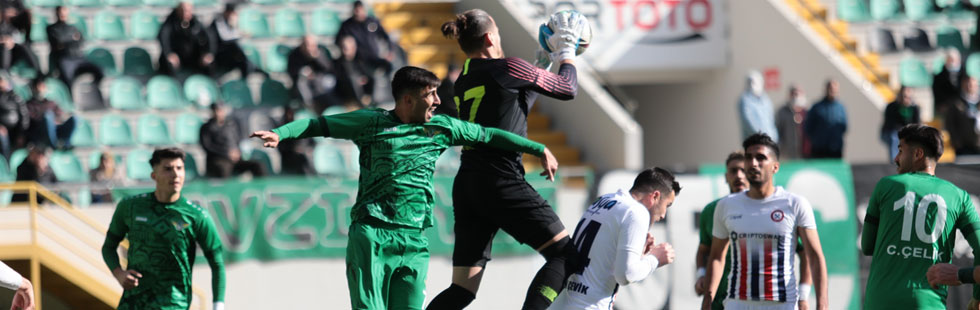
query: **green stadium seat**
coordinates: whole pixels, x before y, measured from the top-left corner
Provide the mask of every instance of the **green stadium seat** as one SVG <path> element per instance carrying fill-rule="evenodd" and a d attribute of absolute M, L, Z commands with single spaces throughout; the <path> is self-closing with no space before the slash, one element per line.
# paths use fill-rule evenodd
<path fill-rule="evenodd" d="M 54 78 L 45 78 L 46 92 L 42 95 L 47 99 L 54 101 L 63 109 L 67 111 L 74 111 L 74 105 L 69 88 L 61 80 Z"/>
<path fill-rule="evenodd" d="M 156 114 L 148 113 L 141 116 L 138 121 L 137 142 L 141 144 L 156 146 L 173 144 L 173 140 L 171 139 L 169 130 L 164 119 Z"/>
<path fill-rule="evenodd" d="M 980 78 L 980 53 L 975 52 L 972 53 L 966 58 L 965 67 L 967 75 L 976 78 Z"/>
<path fill-rule="evenodd" d="M 932 74 L 927 70 L 925 66 L 918 58 L 913 57 L 909 57 L 902 60 L 899 65 L 899 80 L 901 84 L 910 87 L 930 87 L 932 83 Z"/>
<path fill-rule="evenodd" d="M 837 0 L 837 17 L 843 21 L 852 22 L 865 22 L 871 20 L 871 16 L 866 0 Z"/>
<path fill-rule="evenodd" d="M 27 1 L 29 5 L 30 6 L 45 7 L 54 7 L 65 4 L 63 0 L 29 0 L 31 1 Z"/>
<path fill-rule="evenodd" d="M 8 165 L 7 159 L 0 155 L 0 183 L 14 182 L 15 177 Z"/>
<path fill-rule="evenodd" d="M 131 37 L 135 39 L 150 40 L 156 39 L 161 23 L 158 16 L 154 12 L 147 10 L 139 10 L 130 15 L 130 27 Z"/>
<path fill-rule="evenodd" d="M 909 20 L 915 21 L 919 21 L 927 19 L 933 17 L 934 13 L 933 7 L 935 0 L 904 0 L 904 5 L 906 16 Z"/>
<path fill-rule="evenodd" d="M 322 1 L 323 0 L 291 0 L 291 2 L 296 3 L 318 3 Z M 334 1 L 329 1 L 332 2 L 336 2 Z"/>
<path fill-rule="evenodd" d="M 260 148 L 256 149 L 247 149 L 243 150 L 242 158 L 247 160 L 254 161 L 258 163 L 264 167 L 266 172 L 270 175 L 274 175 L 278 173 L 276 173 L 273 168 L 271 157 L 263 149 Z"/>
<path fill-rule="evenodd" d="M 128 7 L 135 6 L 142 6 L 144 1 L 140 0 L 104 0 L 105 5 L 116 6 L 124 6 Z"/>
<path fill-rule="evenodd" d="M 888 20 L 897 18 L 899 14 L 900 9 L 900 5 L 899 0 L 870 0 L 870 7 L 871 17 L 875 20 Z"/>
<path fill-rule="evenodd" d="M 945 55 L 938 55 L 934 59 L 933 58 L 931 71 L 934 76 L 938 74 L 942 71 L 945 64 Z"/>
<path fill-rule="evenodd" d="M 82 163 L 73 152 L 54 152 L 51 156 L 49 163 L 50 168 L 59 182 L 85 182 L 89 180 Z"/>
<path fill-rule="evenodd" d="M 29 86 L 25 84 L 20 84 L 22 85 L 18 85 L 14 86 L 13 90 L 15 94 L 16 94 L 26 101 L 27 100 L 32 97 L 32 92 Z"/>
<path fill-rule="evenodd" d="M 103 5 L 102 1 L 100 0 L 71 0 L 69 1 L 70 5 L 77 7 L 99 7 Z"/>
<path fill-rule="evenodd" d="M 244 80 L 232 80 L 221 86 L 222 95 L 225 103 L 234 108 L 251 107 L 255 105 L 249 88 L 247 84 Z"/>
<path fill-rule="evenodd" d="M 16 172 L 18 168 L 28 156 L 28 151 L 25 147 L 20 149 L 14 150 L 11 154 L 9 161 L 10 163 L 9 167 L 10 167 L 12 173 L 16 178 Z"/>
<path fill-rule="evenodd" d="M 335 146 L 328 142 L 321 142 L 315 146 L 313 156 L 313 165 L 318 174 L 333 175 L 346 175 L 348 171 L 342 152 Z"/>
<path fill-rule="evenodd" d="M 128 179 L 139 181 L 144 181 L 151 180 L 152 168 L 149 164 L 149 160 L 152 155 L 152 151 L 145 149 L 135 149 L 128 152 L 125 160 L 126 174 Z"/>
<path fill-rule="evenodd" d="M 197 163 L 195 156 L 191 153 L 186 153 L 184 161 L 185 177 L 186 180 L 192 180 L 197 178 L 201 176 Z"/>
<path fill-rule="evenodd" d="M 151 58 L 148 52 L 144 48 L 134 46 L 126 49 L 123 56 L 123 74 L 134 76 L 145 76 L 153 74 L 154 70 Z"/>
<path fill-rule="evenodd" d="M 269 46 L 269 50 L 266 54 L 266 70 L 270 72 L 279 73 L 286 72 L 288 65 L 288 56 L 291 51 L 291 48 L 282 44 L 277 44 L 275 45 Z"/>
<path fill-rule="evenodd" d="M 312 33 L 321 36 L 335 36 L 342 22 L 338 12 L 331 8 L 327 7 L 321 7 L 313 10 L 311 21 Z"/>
<path fill-rule="evenodd" d="M 271 28 L 265 15 L 259 9 L 252 8 L 241 9 L 239 16 L 239 27 L 242 32 L 255 38 L 263 38 L 272 36 Z"/>
<path fill-rule="evenodd" d="M 174 7 L 178 4 L 178 0 L 144 0 L 144 4 L 151 6 L 162 7 Z"/>
<path fill-rule="evenodd" d="M 261 84 L 260 95 L 260 104 L 264 106 L 284 106 L 288 104 L 290 100 L 290 93 L 283 83 L 272 79 L 267 79 Z"/>
<path fill-rule="evenodd" d="M 95 39 L 106 40 L 126 40 L 127 38 L 125 29 L 121 17 L 117 14 L 111 11 L 104 10 L 97 13 L 94 18 L 94 28 L 93 35 Z M 112 0 L 107 0 L 111 2 Z"/>
<path fill-rule="evenodd" d="M 75 118 L 76 126 L 70 138 L 70 144 L 75 147 L 94 147 L 97 143 L 95 137 L 94 131 L 89 121 L 76 115 Z"/>
<path fill-rule="evenodd" d="M 113 54 L 104 48 L 98 47 L 89 51 L 86 56 L 87 60 L 88 60 L 102 69 L 104 74 L 110 76 L 114 76 L 119 73 L 116 64 Z"/>
<path fill-rule="evenodd" d="M 83 38 L 89 38 L 88 28 L 88 24 L 86 19 L 83 15 L 76 12 L 69 13 L 68 23 L 73 26 L 77 28 L 82 34 Z"/>
<path fill-rule="evenodd" d="M 180 109 L 186 107 L 186 102 L 183 94 L 177 81 L 170 77 L 165 75 L 157 75 L 150 79 L 146 86 L 147 96 L 147 103 L 150 108 L 161 109 Z"/>
<path fill-rule="evenodd" d="M 282 4 L 285 2 L 282 0 L 253 0 L 249 2 L 262 5 L 277 5 Z"/>
<path fill-rule="evenodd" d="M 955 48 L 961 51 L 965 51 L 965 44 L 964 44 L 961 32 L 955 27 L 948 24 L 940 25 L 935 31 L 936 35 L 936 44 L 937 48 Z"/>
<path fill-rule="evenodd" d="M 134 78 L 128 77 L 120 77 L 112 81 L 110 88 L 109 103 L 111 107 L 122 110 L 137 110 L 146 108 L 146 106 L 142 91 L 142 84 Z"/>
<path fill-rule="evenodd" d="M 176 143 L 197 145 L 199 142 L 200 129 L 203 124 L 202 120 L 196 114 L 190 113 L 185 113 L 178 116 L 176 120 L 175 131 Z"/>
<path fill-rule="evenodd" d="M 101 144 L 108 146 L 130 146 L 134 144 L 131 130 L 129 124 L 122 116 L 114 114 L 109 114 L 102 117 L 99 127 L 99 136 Z"/>
<path fill-rule="evenodd" d="M 284 37 L 301 37 L 306 34 L 305 24 L 300 13 L 298 11 L 288 8 L 282 8 L 276 12 L 275 19 L 275 31 L 277 36 Z"/>
<path fill-rule="evenodd" d="M 218 0 L 193 0 L 190 2 L 196 6 L 214 6 L 220 3 L 220 1 Z"/>
<path fill-rule="evenodd" d="M 218 99 L 220 98 L 220 91 L 215 81 L 209 77 L 204 75 L 192 75 L 185 80 L 183 89 L 185 97 L 188 101 L 196 104 L 201 107 L 207 107 Z"/>
<path fill-rule="evenodd" d="M 37 42 L 43 42 L 47 40 L 46 32 L 46 28 L 48 24 L 48 19 L 46 16 L 38 14 L 32 14 L 31 29 L 30 34 L 29 34 L 32 41 Z"/>
<path fill-rule="evenodd" d="M 38 72 L 34 68 L 30 67 L 26 61 L 18 61 L 12 65 L 10 69 L 10 73 L 16 76 L 20 77 L 24 79 L 32 79 L 38 76 Z"/>
<path fill-rule="evenodd" d="M 262 63 L 263 65 L 262 57 L 260 51 L 253 45 L 243 43 L 239 46 L 241 46 L 248 60 L 250 61 L 258 67 L 263 68 Z"/>

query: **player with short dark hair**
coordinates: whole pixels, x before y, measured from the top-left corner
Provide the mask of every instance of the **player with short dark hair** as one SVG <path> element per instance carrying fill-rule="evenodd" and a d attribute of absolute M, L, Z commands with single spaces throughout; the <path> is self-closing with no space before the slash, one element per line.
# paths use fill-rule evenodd
<path fill-rule="evenodd" d="M 955 230 L 959 230 L 972 248 L 976 266 L 980 247 L 977 235 L 980 231 L 980 221 L 969 194 L 948 181 L 938 178 L 935 174 L 936 165 L 943 152 L 941 133 L 935 128 L 918 124 L 909 124 L 898 131 L 899 151 L 895 158 L 898 174 L 882 178 L 877 184 L 868 205 L 861 240 L 862 252 L 872 258 L 863 309 L 946 309 L 947 289 L 936 284 L 955 285 L 957 267 L 947 264 L 951 261 L 955 240 Z M 928 276 L 937 272 L 929 269 L 936 263 L 944 263 L 933 267 L 940 271 L 952 267 L 954 278 L 934 279 Z M 971 304 L 976 308 L 976 302 L 980 297 L 980 287 L 975 285 Z M 973 283 L 972 272 L 967 272 L 961 279 L 965 283 Z"/>
<path fill-rule="evenodd" d="M 779 146 L 765 133 L 757 133 L 744 140 L 743 147 L 745 156 L 744 165 L 749 186 L 749 191 L 732 194 L 719 201 L 714 213 L 711 249 L 707 272 L 708 287 L 702 302 L 702 310 L 710 310 L 720 281 L 725 257 L 731 246 L 732 256 L 727 296 L 724 305 L 726 309 L 734 310 L 753 309 L 784 310 L 796 309 L 799 295 L 794 268 L 795 249 L 800 236 L 810 264 L 810 269 L 817 295 L 816 308 L 820 310 L 828 309 L 826 262 L 822 251 L 811 204 L 803 197 L 789 192 L 773 185 L 773 175 L 779 171 Z"/>
<path fill-rule="evenodd" d="M 620 191 L 601 196 L 585 212 L 576 227 L 573 239 L 579 254 L 577 267 L 573 269 L 566 283 L 566 287 L 549 309 L 557 310 L 574 309 L 611 309 L 613 301 L 620 285 L 626 285 L 643 280 L 657 268 L 672 262 L 674 258 L 674 250 L 669 243 L 656 244 L 654 238 L 647 232 L 652 224 L 663 219 L 681 189 L 673 174 L 665 169 L 658 167 L 642 171 L 635 179 L 632 187 L 628 192 Z"/>
<path fill-rule="evenodd" d="M 433 175 L 437 159 L 450 146 L 479 144 L 513 152 L 525 152 L 541 156 L 541 164 L 553 174 L 558 164 L 545 146 L 501 129 L 487 128 L 443 115 L 432 115 L 440 102 L 436 91 L 440 81 L 434 74 L 424 69 L 404 66 L 394 74 L 391 88 L 396 100 L 395 110 L 368 109 L 292 122 L 271 131 L 257 131 L 251 136 L 262 138 L 265 147 L 276 147 L 280 140 L 321 136 L 352 140 L 360 150 L 360 176 L 356 202 L 352 208 L 346 259 L 348 285 L 353 309 L 421 309 L 425 298 L 425 283 L 429 261 L 428 240 L 423 234 L 424 229 L 432 226 L 432 208 L 435 198 Z"/>
<path fill-rule="evenodd" d="M 561 292 L 567 273 L 566 261 L 576 255 L 565 228 L 551 207 L 526 181 L 520 153 L 491 149 L 481 145 L 463 149 L 460 168 L 454 182 L 453 197 L 456 241 L 454 247 L 452 285 L 433 299 L 427 309 L 463 309 L 475 299 L 486 263 L 490 258 L 492 239 L 500 228 L 522 243 L 529 245 L 545 257 L 546 263 L 534 277 L 525 298 L 524 309 L 546 309 Z M 456 40 L 468 57 L 455 84 L 454 99 L 460 119 L 488 127 L 499 128 L 524 137 L 527 132 L 527 115 L 539 94 L 562 100 L 574 99 L 577 87 L 574 59 L 579 38 L 588 21 L 577 12 L 556 20 L 554 33 L 548 41 L 552 48 L 551 61 L 561 64 L 557 75 L 515 57 L 505 58 L 501 45 L 500 32 L 493 18 L 481 9 L 464 11 L 442 26 L 443 35 Z M 545 172 L 549 179 L 553 179 L 553 173 Z"/>
<path fill-rule="evenodd" d="M 149 162 L 153 169 L 150 177 L 157 183 L 154 192 L 127 197 L 118 204 L 111 221 L 102 250 L 103 258 L 116 279 L 125 290 L 119 304 L 119 309 L 188 309 L 192 300 L 192 269 L 196 255 L 197 244 L 201 247 L 212 272 L 213 309 L 219 310 L 224 308 L 225 273 L 222 253 L 223 249 L 221 240 L 207 210 L 185 199 L 181 194 L 185 174 L 184 165 L 185 152 L 178 148 L 163 148 L 154 151 Z M 118 245 L 125 238 L 129 239 L 128 263 L 125 268 L 121 267 L 117 251 Z"/>

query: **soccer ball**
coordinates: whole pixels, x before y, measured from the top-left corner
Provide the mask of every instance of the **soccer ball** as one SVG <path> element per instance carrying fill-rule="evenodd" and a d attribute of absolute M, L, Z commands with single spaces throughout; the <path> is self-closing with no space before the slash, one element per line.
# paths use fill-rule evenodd
<path fill-rule="evenodd" d="M 564 10 L 552 14 L 547 23 L 542 24 L 539 28 L 538 39 L 539 43 L 544 50 L 548 52 L 553 52 L 549 44 L 549 39 L 554 33 L 555 26 L 552 22 L 558 19 L 560 15 L 582 14 L 574 10 Z M 590 45 L 592 37 L 592 31 L 590 23 L 586 20 L 585 27 L 581 33 L 576 51 L 576 55 L 581 55 Z"/>

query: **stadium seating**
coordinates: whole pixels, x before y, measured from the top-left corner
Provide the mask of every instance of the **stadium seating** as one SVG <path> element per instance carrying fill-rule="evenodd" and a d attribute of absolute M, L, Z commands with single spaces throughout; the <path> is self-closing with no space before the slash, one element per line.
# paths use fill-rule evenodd
<path fill-rule="evenodd" d="M 69 13 L 68 23 L 78 29 L 83 38 L 89 39 L 88 24 L 84 16 L 76 12 Z M 94 1 L 98 2 L 98 0 L 90 0 Z"/>
<path fill-rule="evenodd" d="M 186 153 L 184 160 L 185 180 L 192 180 L 197 178 L 201 176 L 197 163 L 196 157 L 191 153 Z"/>
<path fill-rule="evenodd" d="M 4 183 L 14 181 L 15 177 L 11 170 L 8 166 L 8 160 L 1 155 L 0 156 L 0 183 Z"/>
<path fill-rule="evenodd" d="M 134 144 L 131 130 L 129 125 L 123 117 L 115 114 L 109 114 L 102 117 L 99 126 L 99 140 L 103 146 L 131 146 Z"/>
<path fill-rule="evenodd" d="M 75 129 L 70 139 L 70 144 L 75 147 L 93 147 L 97 145 L 93 128 L 88 120 L 79 116 L 75 116 L 75 122 L 76 124 Z"/>
<path fill-rule="evenodd" d="M 251 107 L 255 105 L 248 84 L 243 80 L 234 80 L 228 82 L 221 86 L 222 97 L 223 97 L 225 103 L 234 108 L 238 108 Z"/>
<path fill-rule="evenodd" d="M 100 0 L 70 0 L 69 3 L 71 6 L 80 7 L 99 7 L 103 5 L 102 1 Z"/>
<path fill-rule="evenodd" d="M 110 90 L 109 102 L 111 107 L 122 110 L 136 110 L 146 108 L 146 106 L 142 91 L 142 84 L 136 79 L 129 77 L 121 77 L 113 80 Z"/>
<path fill-rule="evenodd" d="M 193 75 L 184 81 L 184 94 L 186 99 L 191 102 L 195 103 L 199 106 L 208 106 L 220 98 L 220 92 L 218 87 L 214 80 L 209 77 L 202 75 Z"/>
<path fill-rule="evenodd" d="M 850 22 L 864 22 L 871 19 L 871 14 L 866 2 L 863 0 L 837 0 L 837 17 L 842 20 Z"/>
<path fill-rule="evenodd" d="M 142 149 L 134 149 L 129 151 L 125 159 L 126 174 L 129 179 L 141 181 L 150 180 L 152 169 L 148 163 L 152 154 L 152 150 Z"/>
<path fill-rule="evenodd" d="M 127 39 L 125 28 L 123 24 L 122 19 L 119 15 L 111 11 L 105 10 L 99 12 L 95 15 L 93 35 L 95 39 L 106 40 L 123 40 Z M 117 0 L 106 0 L 109 2 L 124 2 L 125 0 L 121 1 Z"/>
<path fill-rule="evenodd" d="M 147 102 L 150 108 L 171 110 L 184 108 L 187 105 L 183 94 L 177 81 L 170 77 L 165 75 L 157 75 L 150 79 L 146 86 L 147 96 Z"/>
<path fill-rule="evenodd" d="M 61 0 L 28 0 L 30 1 L 26 1 L 30 6 L 49 7 L 53 7 L 66 4 Z"/>
<path fill-rule="evenodd" d="M 929 52 L 935 50 L 929 39 L 929 37 L 925 30 L 920 28 L 913 28 L 906 35 L 904 39 L 903 44 L 905 49 L 910 50 L 914 52 Z"/>
<path fill-rule="evenodd" d="M 240 44 L 248 60 L 252 62 L 256 66 L 260 68 L 264 68 L 261 54 L 259 50 L 253 45 L 249 44 Z"/>
<path fill-rule="evenodd" d="M 934 0 L 904 0 L 904 5 L 906 16 L 909 20 L 915 21 L 919 21 L 924 20 L 930 18 L 934 16 L 933 8 Z"/>
<path fill-rule="evenodd" d="M 101 68 L 106 76 L 116 76 L 119 72 L 116 65 L 114 57 L 111 52 L 104 48 L 98 47 L 89 51 L 86 56 L 87 60 L 88 60 Z"/>
<path fill-rule="evenodd" d="M 311 23 L 312 33 L 321 36 L 332 36 L 336 34 L 342 21 L 338 13 L 334 10 L 328 7 L 321 7 L 315 9 L 312 14 Z"/>
<path fill-rule="evenodd" d="M 32 19 L 32 26 L 30 34 L 30 38 L 35 42 L 41 42 L 47 40 L 46 28 L 49 23 L 47 16 L 37 14 L 33 14 Z"/>
<path fill-rule="evenodd" d="M 147 10 L 139 10 L 130 15 L 130 25 L 131 37 L 135 39 L 150 40 L 155 40 L 159 31 L 161 24 L 158 16 L 153 11 Z"/>
<path fill-rule="evenodd" d="M 277 173 L 274 169 L 270 155 L 265 151 L 261 148 L 255 148 L 253 149 L 244 149 L 243 151 L 242 158 L 247 160 L 254 161 L 263 166 L 266 171 L 269 175 L 276 175 Z"/>
<path fill-rule="evenodd" d="M 980 53 L 971 53 L 966 59 L 964 66 L 967 74 L 972 77 L 980 78 Z"/>
<path fill-rule="evenodd" d="M 18 168 L 28 156 L 28 149 L 19 149 L 12 152 L 9 159 L 9 166 L 15 178 L 17 174 L 16 172 Z"/>
<path fill-rule="evenodd" d="M 61 80 L 54 78 L 47 78 L 44 82 L 46 86 L 46 92 L 43 94 L 44 98 L 54 101 L 63 109 L 69 111 L 74 110 L 74 105 L 71 97 L 71 93 L 66 85 Z"/>
<path fill-rule="evenodd" d="M 242 32 L 254 38 L 264 38 L 272 36 L 272 32 L 265 14 L 261 11 L 255 8 L 246 8 L 239 11 L 239 27 Z"/>
<path fill-rule="evenodd" d="M 162 7 L 171 7 L 171 8 L 176 6 L 178 2 L 177 0 L 144 0 L 144 3 L 151 6 Z"/>
<path fill-rule="evenodd" d="M 291 51 L 291 48 L 283 44 L 277 44 L 275 45 L 269 46 L 269 50 L 266 54 L 266 70 L 270 72 L 279 73 L 286 72 L 288 64 L 288 56 Z"/>
<path fill-rule="evenodd" d="M 103 153 L 102 151 L 98 151 L 94 152 L 90 152 L 87 164 L 89 170 L 93 170 L 98 168 L 101 162 L 101 157 Z M 118 154 L 114 154 L 115 164 L 116 162 L 117 167 L 123 167 L 124 163 L 122 155 Z"/>
<path fill-rule="evenodd" d="M 328 142 L 321 142 L 316 145 L 313 154 L 313 162 L 314 168 L 319 174 L 332 175 L 346 175 L 348 172 L 342 152 L 330 143 Z"/>
<path fill-rule="evenodd" d="M 277 36 L 286 37 L 301 37 L 306 34 L 305 24 L 303 21 L 302 16 L 298 11 L 288 8 L 282 8 L 276 12 L 275 21 L 275 31 Z"/>
<path fill-rule="evenodd" d="M 936 46 L 940 48 L 954 48 L 964 52 L 966 49 L 961 32 L 953 26 L 945 23 L 936 29 Z"/>
<path fill-rule="evenodd" d="M 111 6 L 126 7 L 138 6 L 142 5 L 142 0 L 105 0 L 104 3 Z"/>
<path fill-rule="evenodd" d="M 899 0 L 870 0 L 870 10 L 872 18 L 879 21 L 896 19 L 899 17 L 900 5 Z"/>
<path fill-rule="evenodd" d="M 919 59 L 912 57 L 901 60 L 902 61 L 899 68 L 899 76 L 901 84 L 911 87 L 930 87 L 932 84 L 932 76 L 923 63 Z"/>
<path fill-rule="evenodd" d="M 265 79 L 262 84 L 260 91 L 261 105 L 274 106 L 283 106 L 289 103 L 290 99 L 290 94 L 286 87 L 281 82 L 271 79 Z"/>
<path fill-rule="evenodd" d="M 82 163 L 74 153 L 70 152 L 54 152 L 51 156 L 49 163 L 51 169 L 57 179 L 62 182 L 85 182 L 89 179 L 82 164 Z"/>
<path fill-rule="evenodd" d="M 156 114 L 149 113 L 141 115 L 138 121 L 137 142 L 144 145 L 157 146 L 168 145 L 173 144 L 173 139 L 171 139 L 169 130 L 164 119 Z"/>
<path fill-rule="evenodd" d="M 147 76 L 153 74 L 154 72 L 153 62 L 148 52 L 143 48 L 134 46 L 126 49 L 123 56 L 123 72 L 125 75 L 136 76 Z"/>
<path fill-rule="evenodd" d="M 203 124 L 202 120 L 195 114 L 189 113 L 185 113 L 178 116 L 176 120 L 175 130 L 176 142 L 178 143 L 196 145 L 199 143 L 200 128 Z"/>

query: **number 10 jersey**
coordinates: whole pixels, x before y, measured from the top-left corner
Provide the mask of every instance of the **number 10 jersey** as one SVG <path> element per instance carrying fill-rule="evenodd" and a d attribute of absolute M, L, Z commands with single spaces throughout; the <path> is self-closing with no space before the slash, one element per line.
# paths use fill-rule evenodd
<path fill-rule="evenodd" d="M 946 309 L 945 302 L 947 292 L 945 286 L 935 289 L 930 287 L 926 275 L 928 268 L 937 263 L 950 263 L 955 241 L 955 229 L 959 229 L 976 250 L 976 229 L 980 221 L 968 194 L 949 182 L 925 173 L 906 173 L 882 178 L 877 184 L 870 199 L 866 215 L 866 224 L 877 217 L 878 223 L 866 292 L 865 309 Z"/>

